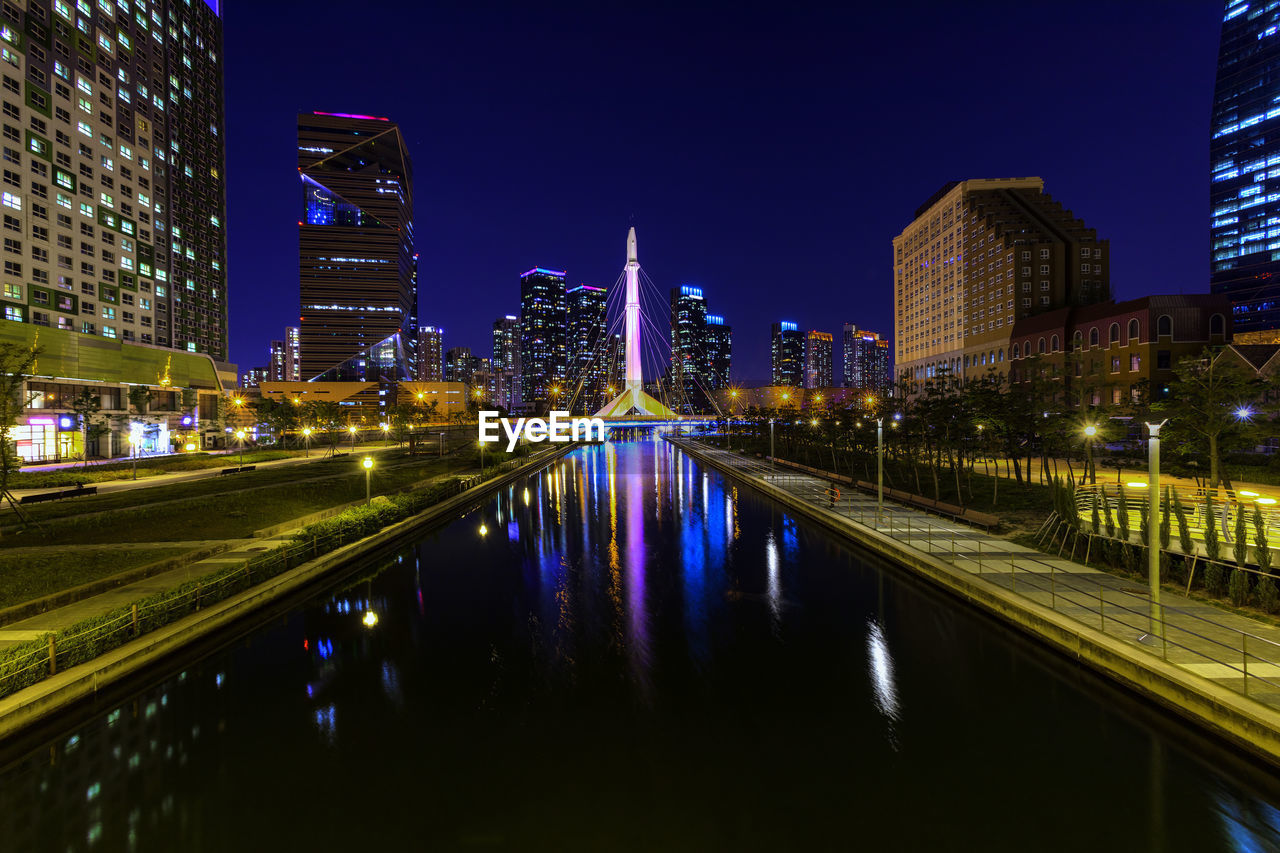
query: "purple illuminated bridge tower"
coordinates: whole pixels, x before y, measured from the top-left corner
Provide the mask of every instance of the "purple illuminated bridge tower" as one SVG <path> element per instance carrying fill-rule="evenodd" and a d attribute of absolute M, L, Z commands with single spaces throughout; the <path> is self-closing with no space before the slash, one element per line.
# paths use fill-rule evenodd
<path fill-rule="evenodd" d="M 641 362 L 641 314 L 639 288 L 639 266 L 635 228 L 631 227 L 627 239 L 627 259 L 625 268 L 626 296 L 624 320 L 625 370 L 625 387 L 619 395 L 595 415 L 602 418 L 647 417 L 666 419 L 677 419 L 676 413 L 656 399 L 644 392 Z"/>

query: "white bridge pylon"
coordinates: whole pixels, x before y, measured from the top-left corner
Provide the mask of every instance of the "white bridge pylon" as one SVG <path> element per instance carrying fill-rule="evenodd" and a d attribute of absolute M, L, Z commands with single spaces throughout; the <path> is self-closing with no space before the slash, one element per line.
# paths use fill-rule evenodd
<path fill-rule="evenodd" d="M 595 414 L 596 418 L 615 419 L 637 416 L 666 419 L 676 419 L 678 414 L 644 391 L 641 363 L 641 313 L 639 287 L 639 266 L 635 228 L 631 227 L 627 239 L 627 259 L 625 268 L 626 296 L 624 320 L 625 372 L 625 386 L 620 394 Z"/>

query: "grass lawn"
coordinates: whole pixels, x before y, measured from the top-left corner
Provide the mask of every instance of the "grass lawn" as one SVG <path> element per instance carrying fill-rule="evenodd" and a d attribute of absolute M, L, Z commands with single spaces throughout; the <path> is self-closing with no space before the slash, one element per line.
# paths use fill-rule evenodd
<path fill-rule="evenodd" d="M 7 607 L 117 574 L 130 569 L 180 555 L 189 551 L 186 547 L 158 547 L 120 549 L 110 547 L 68 550 L 52 549 L 47 553 L 0 554 L 0 607 Z"/>
<path fill-rule="evenodd" d="M 80 467 L 66 468 L 50 471 L 19 472 L 11 477 L 10 488 L 17 489 L 50 488 L 75 485 L 79 483 L 98 483 L 133 478 L 133 461 L 124 461 Z M 228 467 L 240 464 L 238 455 L 212 455 L 205 452 L 142 458 L 137 461 L 138 479 L 170 473 Z M 282 450 L 258 450 L 245 452 L 244 459 L 246 465 L 302 455 L 302 451 Z"/>
<path fill-rule="evenodd" d="M 12 527 L 0 541 L 0 549 L 5 547 L 126 542 L 157 542 L 251 537 L 253 531 L 339 504 L 365 498 L 365 475 L 357 457 L 344 457 L 339 460 L 303 466 L 267 470 L 211 480 L 141 489 L 30 507 L 38 525 L 24 530 Z M 462 463 L 449 458 L 399 456 L 380 458 L 370 477 L 373 494 L 392 492 L 448 472 Z M 13 524 L 11 513 L 6 522 Z"/>

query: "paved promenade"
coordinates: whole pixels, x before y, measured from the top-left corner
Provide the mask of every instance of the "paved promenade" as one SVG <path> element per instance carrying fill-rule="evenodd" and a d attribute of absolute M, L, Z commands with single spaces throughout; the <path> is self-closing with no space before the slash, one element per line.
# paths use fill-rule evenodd
<path fill-rule="evenodd" d="M 697 451 L 742 475 L 774 486 L 809 504 L 815 511 L 847 525 L 857 525 L 889 535 L 898 542 L 1059 613 L 1229 689 L 1275 708 L 1280 706 L 1280 628 L 1189 598 L 1167 588 L 1160 590 L 1165 636 L 1151 630 L 1149 594 L 1146 585 L 1021 546 L 973 527 L 885 501 L 883 513 L 877 514 L 876 496 L 842 485 L 833 504 L 830 481 L 781 467 L 771 468 L 769 462 L 682 439 L 672 440 L 677 447 L 691 444 Z"/>

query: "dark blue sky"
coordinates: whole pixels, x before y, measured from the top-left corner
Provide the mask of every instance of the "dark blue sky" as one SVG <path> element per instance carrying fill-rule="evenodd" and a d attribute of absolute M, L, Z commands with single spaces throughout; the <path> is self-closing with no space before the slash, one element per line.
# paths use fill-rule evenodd
<path fill-rule="evenodd" d="M 266 363 L 267 343 L 296 321 L 298 307 L 296 113 L 301 110 L 372 113 L 398 121 L 413 151 L 421 322 L 445 326 L 447 344 L 489 355 L 492 319 L 518 310 L 520 272 L 537 265 L 567 269 L 571 283 L 613 284 L 623 266 L 626 228 L 637 226 L 642 266 L 658 286 L 701 284 L 711 309 L 734 326 L 734 378 L 767 377 L 769 324 L 780 318 L 837 334 L 843 321 L 892 333 L 891 242 L 921 202 L 951 178 L 1040 175 L 1051 193 L 1112 243 L 1112 286 L 1118 297 L 1208 290 L 1207 131 L 1222 3 L 1218 2 L 898 3 L 729 5 L 673 4 L 506 7 L 475 2 L 240 2 L 225 3 L 231 357 L 242 369 Z"/>

